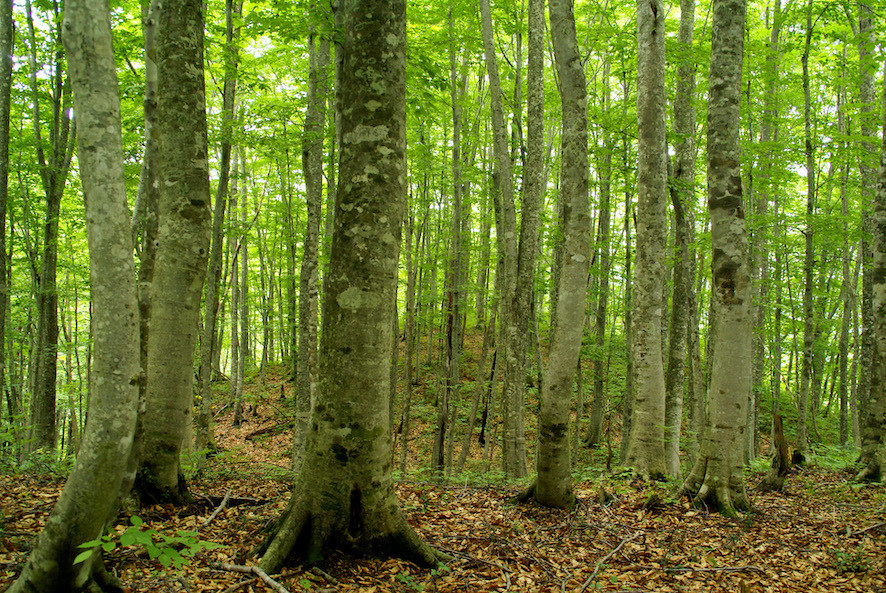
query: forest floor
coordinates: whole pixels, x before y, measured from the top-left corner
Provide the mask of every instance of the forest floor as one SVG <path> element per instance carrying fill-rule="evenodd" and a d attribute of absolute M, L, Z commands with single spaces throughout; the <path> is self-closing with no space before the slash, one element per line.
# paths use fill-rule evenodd
<path fill-rule="evenodd" d="M 318 568 L 292 566 L 274 578 L 286 591 L 365 592 L 595 591 L 648 592 L 693 591 L 766 592 L 821 591 L 886 592 L 886 494 L 882 485 L 853 484 L 851 471 L 810 466 L 791 474 L 782 493 L 761 494 L 752 490 L 762 475 L 748 473 L 748 488 L 755 511 L 735 520 L 694 508 L 674 494 L 673 485 L 636 483 L 627 475 L 588 470 L 576 484 L 577 504 L 572 511 L 553 510 L 512 501 L 524 486 L 475 471 L 455 482 L 435 483 L 414 474 L 397 484 L 399 499 L 410 523 L 426 541 L 454 558 L 446 565 L 430 571 L 398 559 L 356 558 L 333 554 Z M 273 590 L 254 575 L 224 570 L 220 563 L 241 565 L 255 563 L 248 555 L 264 538 L 264 530 L 282 513 L 290 494 L 290 438 L 281 394 L 288 395 L 292 386 L 276 375 L 268 375 L 262 387 L 253 387 L 244 425 L 232 428 L 229 409 L 217 415 L 216 434 L 222 453 L 214 458 L 209 468 L 189 481 L 195 502 L 186 508 L 155 506 L 141 510 L 142 531 L 156 530 L 155 541 L 184 532 L 197 532 L 201 540 L 218 543 L 218 548 L 200 550 L 181 567 L 165 567 L 143 547 L 116 545 L 106 558 L 130 592 L 256 592 Z M 0 591 L 4 590 L 20 570 L 64 483 L 63 476 L 27 473 L 0 476 Z M 421 405 L 417 406 L 415 434 L 421 434 Z M 121 514 L 118 535 L 131 522 Z M 412 451 L 410 461 L 418 468 L 420 451 Z"/>

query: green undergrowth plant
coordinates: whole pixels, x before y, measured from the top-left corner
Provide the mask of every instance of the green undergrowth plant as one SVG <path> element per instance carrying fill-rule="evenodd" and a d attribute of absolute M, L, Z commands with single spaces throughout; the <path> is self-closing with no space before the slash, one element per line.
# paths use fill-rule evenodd
<path fill-rule="evenodd" d="M 91 556 L 98 546 L 107 554 L 120 547 L 139 546 L 145 549 L 152 560 L 157 560 L 163 567 L 179 569 L 188 564 L 199 551 L 221 548 L 221 544 L 200 539 L 198 532 L 178 530 L 175 535 L 167 535 L 146 527 L 140 517 L 134 516 L 129 518 L 131 524 L 122 534 L 106 533 L 100 538 L 82 543 L 78 547 L 84 549 L 74 560 L 74 565 L 82 562 Z"/>

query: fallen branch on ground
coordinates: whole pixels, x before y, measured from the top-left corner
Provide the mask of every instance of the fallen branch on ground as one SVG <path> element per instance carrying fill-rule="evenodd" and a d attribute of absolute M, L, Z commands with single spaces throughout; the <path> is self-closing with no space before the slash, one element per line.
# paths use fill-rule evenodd
<path fill-rule="evenodd" d="M 251 573 L 255 575 L 259 578 L 273 590 L 279 593 L 290 593 L 287 589 L 268 575 L 267 573 L 257 566 L 250 566 L 236 565 L 222 562 L 215 565 L 222 569 L 233 572 L 246 573 Z"/>

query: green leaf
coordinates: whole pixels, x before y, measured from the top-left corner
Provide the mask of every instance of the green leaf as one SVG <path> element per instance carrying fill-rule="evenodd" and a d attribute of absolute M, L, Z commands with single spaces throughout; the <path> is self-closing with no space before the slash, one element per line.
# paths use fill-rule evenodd
<path fill-rule="evenodd" d="M 81 548 L 93 548 L 101 544 L 103 540 L 99 539 L 95 539 L 80 544 L 76 547 Z"/>
<path fill-rule="evenodd" d="M 108 553 L 114 550 L 117 546 L 116 542 L 110 541 L 108 541 L 102 544 L 102 548 L 104 552 Z"/>
<path fill-rule="evenodd" d="M 133 526 L 138 527 L 142 525 L 143 524 L 143 520 L 139 517 L 136 515 L 134 515 L 130 517 L 130 521 Z"/>
<path fill-rule="evenodd" d="M 91 556 L 93 552 L 93 548 L 88 550 L 84 551 L 77 555 L 74 560 L 73 564 L 75 565 L 82 562 Z M 82 547 L 82 543 L 81 545 L 80 547 Z"/>

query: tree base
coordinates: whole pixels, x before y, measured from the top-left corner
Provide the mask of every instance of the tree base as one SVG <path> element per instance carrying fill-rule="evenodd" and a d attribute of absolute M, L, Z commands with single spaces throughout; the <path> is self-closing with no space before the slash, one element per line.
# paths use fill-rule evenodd
<path fill-rule="evenodd" d="M 289 561 L 296 563 L 315 564 L 323 560 L 325 550 L 336 549 L 358 555 L 394 556 L 415 562 L 418 566 L 435 567 L 440 563 L 451 559 L 448 555 L 434 549 L 420 538 L 407 522 L 398 508 L 392 513 L 375 512 L 359 505 L 359 500 L 353 500 L 347 517 L 329 516 L 312 508 L 308 497 L 302 492 L 294 495 L 282 517 L 274 526 L 271 533 L 255 552 L 262 557 L 258 565 L 267 573 L 275 573 Z"/>

